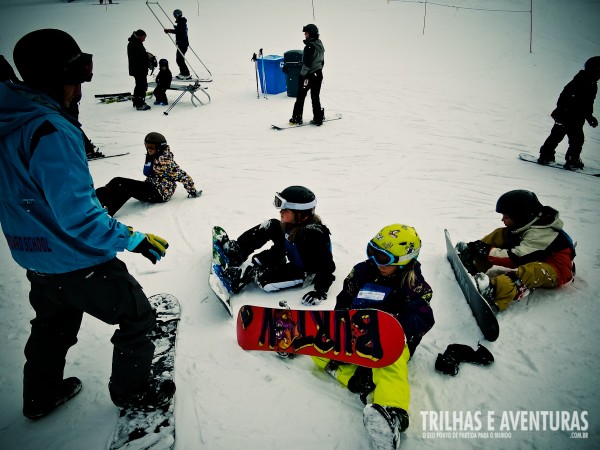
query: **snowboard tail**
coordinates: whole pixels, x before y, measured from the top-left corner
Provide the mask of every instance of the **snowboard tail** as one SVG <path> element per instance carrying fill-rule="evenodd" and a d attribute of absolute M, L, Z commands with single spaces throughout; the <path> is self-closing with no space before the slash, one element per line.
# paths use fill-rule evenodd
<path fill-rule="evenodd" d="M 157 449 L 166 450 L 173 449 L 175 444 L 174 398 L 164 407 L 149 411 L 144 411 L 132 408 L 120 409 L 116 426 L 108 446 L 108 450 L 133 449 Z M 174 364 L 177 329 L 180 317 L 180 306 L 178 300 L 170 294 L 158 294 L 148 298 L 157 315 L 156 325 L 150 335 L 155 346 L 155 351 L 152 364 L 153 379 L 161 381 L 174 379 Z"/>
<path fill-rule="evenodd" d="M 385 367 L 395 362 L 401 355 L 404 348 L 405 338 L 402 327 L 395 317 L 385 312 L 373 309 L 345 310 L 298 310 L 245 305 L 239 310 L 236 324 L 238 344 L 245 350 L 271 351 L 316 356 L 367 367 Z"/>
<path fill-rule="evenodd" d="M 226 269 L 228 261 L 219 243 L 223 236 L 228 236 L 224 229 L 218 226 L 214 226 L 212 232 L 212 259 L 209 277 L 209 285 L 230 316 L 233 317 L 233 313 L 230 299 L 233 291 L 228 281 L 223 276 L 223 271 Z"/>
<path fill-rule="evenodd" d="M 447 249 L 447 258 L 453 270 L 458 283 L 469 305 L 477 323 L 486 340 L 491 341 L 495 341 L 499 335 L 499 325 L 494 311 L 490 305 L 481 295 L 472 276 L 468 272 L 461 261 L 452 242 L 448 231 L 444 230 Z"/>

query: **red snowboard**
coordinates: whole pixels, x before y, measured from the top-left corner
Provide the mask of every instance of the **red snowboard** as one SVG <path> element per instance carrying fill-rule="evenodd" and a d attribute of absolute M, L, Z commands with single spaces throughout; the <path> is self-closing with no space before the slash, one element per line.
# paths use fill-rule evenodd
<path fill-rule="evenodd" d="M 245 350 L 273 351 L 316 356 L 367 367 L 378 368 L 387 366 L 393 363 L 400 357 L 406 342 L 402 327 L 395 317 L 385 312 L 373 309 L 347 310 L 296 310 L 246 305 L 240 308 L 237 319 L 237 343 Z"/>

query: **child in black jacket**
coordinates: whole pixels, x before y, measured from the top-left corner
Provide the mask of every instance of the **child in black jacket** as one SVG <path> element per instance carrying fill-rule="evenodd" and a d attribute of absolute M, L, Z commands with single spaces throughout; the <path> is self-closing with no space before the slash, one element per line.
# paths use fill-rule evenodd
<path fill-rule="evenodd" d="M 160 105 L 164 106 L 169 104 L 166 96 L 166 90 L 170 88 L 172 80 L 172 74 L 169 68 L 167 59 L 161 59 L 159 62 L 159 72 L 156 78 L 156 82 L 157 86 L 154 90 L 154 95 L 156 99 L 153 105 Z"/>
<path fill-rule="evenodd" d="M 569 141 L 569 146 L 565 157 L 566 161 L 564 168 L 569 170 L 582 169 L 584 165 L 580 157 L 584 141 L 583 126 L 586 120 L 593 129 L 599 124 L 593 114 L 593 106 L 597 91 L 597 83 L 600 78 L 600 56 L 594 56 L 585 63 L 584 70 L 579 71 L 572 80 L 565 87 L 559 97 L 556 108 L 550 115 L 556 121 L 550 134 L 540 149 L 539 164 L 546 165 L 554 161 L 555 150 L 559 143 L 567 136 Z"/>

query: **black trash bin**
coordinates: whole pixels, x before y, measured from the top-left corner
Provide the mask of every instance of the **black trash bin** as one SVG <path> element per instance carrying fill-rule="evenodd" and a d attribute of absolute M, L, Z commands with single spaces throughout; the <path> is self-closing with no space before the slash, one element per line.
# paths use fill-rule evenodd
<path fill-rule="evenodd" d="M 290 97 L 297 97 L 298 91 L 298 80 L 300 76 L 300 72 L 302 67 L 303 50 L 290 50 L 283 53 L 284 61 L 282 69 L 286 77 L 286 81 L 287 95 Z"/>

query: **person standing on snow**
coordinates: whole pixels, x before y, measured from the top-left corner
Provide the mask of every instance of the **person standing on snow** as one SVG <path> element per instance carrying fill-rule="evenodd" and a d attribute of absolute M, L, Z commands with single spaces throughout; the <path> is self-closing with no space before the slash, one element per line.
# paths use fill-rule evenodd
<path fill-rule="evenodd" d="M 154 90 L 154 95 L 157 100 L 153 104 L 164 106 L 168 105 L 168 100 L 166 96 L 166 90 L 171 87 L 172 78 L 172 74 L 169 68 L 168 61 L 165 59 L 160 59 L 158 66 L 159 66 L 159 72 L 156 78 L 156 87 Z"/>
<path fill-rule="evenodd" d="M 149 66 L 149 56 L 143 44 L 147 35 L 142 29 L 137 29 L 128 39 L 127 51 L 128 57 L 129 75 L 134 77 L 135 85 L 133 95 L 133 106 L 139 111 L 145 111 L 150 109 L 151 107 L 145 103 L 146 92 L 148 87 L 147 77 Z"/>
<path fill-rule="evenodd" d="M 189 47 L 187 20 L 182 14 L 181 9 L 176 9 L 172 12 L 176 23 L 174 29 L 164 29 L 165 33 L 175 34 L 175 38 L 176 46 L 178 50 L 176 54 L 176 62 L 179 68 L 180 72 L 175 78 L 182 80 L 187 80 L 191 79 L 190 72 L 186 64 L 184 56 Z"/>
<path fill-rule="evenodd" d="M 569 144 L 565 157 L 564 169 L 582 169 L 584 165 L 580 157 L 584 141 L 583 127 L 586 120 L 592 128 L 597 127 L 598 121 L 593 115 L 593 106 L 597 91 L 597 83 L 600 78 L 600 56 L 594 56 L 586 61 L 584 69 L 578 72 L 573 79 L 565 87 L 559 97 L 556 108 L 550 115 L 556 121 L 549 136 L 540 149 L 539 164 L 546 165 L 555 161 L 555 151 L 559 143 L 567 136 Z"/>
<path fill-rule="evenodd" d="M 106 186 L 96 189 L 96 194 L 101 204 L 112 217 L 131 197 L 150 203 L 162 203 L 170 200 L 176 189 L 176 182 L 181 182 L 188 193 L 188 197 L 195 198 L 201 196 L 201 191 L 196 190 L 192 178 L 176 164 L 165 137 L 161 134 L 153 131 L 145 136 L 144 143 L 147 153 L 143 171 L 147 179 L 143 181 L 120 177 L 113 178 Z"/>
<path fill-rule="evenodd" d="M 556 288 L 572 280 L 575 274 L 575 249 L 572 239 L 563 229 L 563 222 L 559 217 L 559 212 L 548 206 L 542 206 L 534 192 L 523 190 L 513 190 L 501 195 L 496 204 L 496 212 L 500 213 L 505 227 L 499 228 L 477 241 L 466 243 L 462 242 L 456 243 L 456 249 L 462 262 L 469 273 L 474 276 L 482 296 L 497 310 L 505 310 L 511 303 L 527 295 L 532 288 Z M 485 273 L 494 265 L 505 267 L 512 270 L 492 278 Z"/>
<path fill-rule="evenodd" d="M 414 227 L 401 224 L 392 224 L 381 229 L 367 245 L 367 260 L 356 265 L 344 281 L 342 291 L 338 294 L 335 309 L 340 310 L 367 308 L 382 310 L 395 316 L 404 328 L 406 343 L 403 352 L 397 362 L 385 367 L 372 369 L 349 364 L 345 364 L 319 357 L 313 357 L 314 362 L 351 391 L 360 395 L 361 400 L 365 403 L 372 397 L 372 402 L 367 404 L 363 411 L 363 422 L 373 441 L 375 448 L 384 449 L 398 448 L 400 437 L 399 433 L 405 431 L 409 424 L 408 412 L 410 397 L 410 391 L 407 362 L 414 354 L 422 338 L 433 326 L 435 322 L 430 304 L 432 289 L 422 276 L 420 264 L 417 260 L 421 246 L 421 241 Z M 404 341 L 397 344 L 404 345 Z"/>
<path fill-rule="evenodd" d="M 168 243 L 158 236 L 134 231 L 110 217 L 97 200 L 88 166 L 80 125 L 65 109 L 81 92 L 81 83 L 91 81 L 93 65 L 91 54 L 83 53 L 73 38 L 62 30 L 42 29 L 26 34 L 15 45 L 13 59 L 24 83 L 0 83 L 0 184 L 0 223 L 13 259 L 25 269 L 31 286 L 29 300 L 35 312 L 26 346 L 23 388 L 23 414 L 30 419 L 39 419 L 81 391 L 82 383 L 77 377 L 64 378 L 65 360 L 69 348 L 75 344 L 84 312 L 108 324 L 119 325 L 111 340 L 114 346 L 109 390 L 113 401 L 118 407 L 133 406 L 150 409 L 165 405 L 175 393 L 174 382 L 159 383 L 150 377 L 154 345 L 148 335 L 155 323 L 154 312 L 140 285 L 128 272 L 125 264 L 116 258 L 116 252 L 127 250 L 141 254 L 155 263 L 164 256 Z"/>
<path fill-rule="evenodd" d="M 254 281 L 264 290 L 270 292 L 301 285 L 311 276 L 314 289 L 303 296 L 302 303 L 306 305 L 317 305 L 327 297 L 327 292 L 335 278 L 333 274 L 335 267 L 331 250 L 330 232 L 315 212 L 317 200 L 315 194 L 304 186 L 291 186 L 275 194 L 274 205 L 280 212 L 280 220 L 271 219 L 244 232 L 237 240 L 230 240 L 226 235 L 222 238 L 221 245 L 230 263 L 224 272 L 224 276 L 231 286 L 235 294 L 248 284 Z M 243 275 L 240 267 L 254 251 L 261 248 L 268 242 L 273 242 L 272 247 L 253 256 L 251 262 L 246 268 Z"/>
<path fill-rule="evenodd" d="M 303 53 L 303 64 L 300 72 L 297 97 L 289 124 L 303 124 L 303 112 L 305 99 L 310 89 L 312 103 L 313 117 L 311 123 L 318 126 L 322 125 L 324 117 L 324 110 L 321 106 L 320 99 L 320 94 L 323 78 L 324 54 L 325 50 L 323 44 L 319 38 L 319 30 L 315 24 L 309 24 L 302 28 L 305 36 L 304 42 L 305 46 Z"/>

